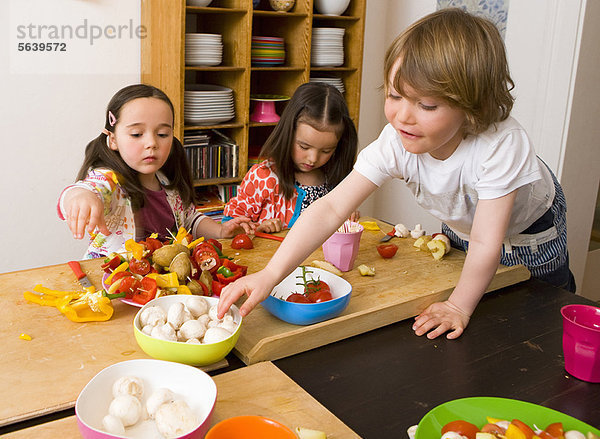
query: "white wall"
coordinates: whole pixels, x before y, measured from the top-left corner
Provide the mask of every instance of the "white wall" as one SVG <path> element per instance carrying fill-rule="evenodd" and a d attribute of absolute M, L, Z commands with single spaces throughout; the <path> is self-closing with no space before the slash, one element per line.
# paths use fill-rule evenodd
<path fill-rule="evenodd" d="M 140 2 L 113 0 L 80 1 L 76 0 L 7 0 L 0 2 L 0 59 L 0 84 L 3 103 L 0 113 L 0 131 L 2 135 L 2 159 L 0 163 L 2 211 L 0 226 L 4 250 L 0 258 L 0 272 L 4 272 L 60 263 L 73 259 L 80 259 L 88 245 L 72 239 L 65 224 L 59 221 L 56 212 L 56 202 L 61 189 L 73 181 L 82 162 L 85 145 L 103 129 L 104 112 L 109 99 L 122 86 L 139 81 L 140 61 L 140 38 L 130 38 L 122 33 L 120 38 L 112 38 L 111 31 L 91 44 L 89 39 L 93 25 L 106 30 L 108 26 L 128 25 L 130 18 L 136 27 L 140 21 Z M 37 25 L 82 27 L 87 18 L 88 39 L 52 39 L 46 27 L 43 40 L 19 39 L 18 26 Z M 18 52 L 17 43 L 26 41 L 66 42 L 66 52 Z M 81 27 L 78 35 L 85 35 Z"/>

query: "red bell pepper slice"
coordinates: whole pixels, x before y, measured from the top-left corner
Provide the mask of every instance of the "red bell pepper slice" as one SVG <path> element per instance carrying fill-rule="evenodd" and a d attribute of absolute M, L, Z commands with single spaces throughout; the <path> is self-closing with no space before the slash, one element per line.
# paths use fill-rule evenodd
<path fill-rule="evenodd" d="M 107 273 L 112 273 L 112 271 L 120 265 L 122 261 L 120 256 L 115 256 L 107 262 L 101 265 L 101 268 Z"/>
<path fill-rule="evenodd" d="M 212 284 L 212 288 L 213 296 L 220 297 L 221 291 L 224 287 L 226 285 L 221 284 L 220 282 L 216 281 L 213 280 Z"/>

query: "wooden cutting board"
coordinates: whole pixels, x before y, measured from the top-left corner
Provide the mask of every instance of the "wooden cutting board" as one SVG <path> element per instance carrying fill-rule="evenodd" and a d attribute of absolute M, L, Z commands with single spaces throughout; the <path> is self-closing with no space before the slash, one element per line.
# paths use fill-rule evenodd
<path fill-rule="evenodd" d="M 397 254 L 391 259 L 382 259 L 375 249 L 386 232 L 393 227 L 378 221 L 383 231 L 364 231 L 361 238 L 359 254 L 352 270 L 342 275 L 353 287 L 352 296 L 348 308 L 337 318 L 309 326 L 297 326 L 281 321 L 259 306 L 243 320 L 241 334 L 233 352 L 247 364 L 282 358 L 321 346 L 417 315 L 431 303 L 447 299 L 458 281 L 466 254 L 454 249 L 440 261 L 434 260 L 430 253 L 420 251 L 413 246 L 415 238 L 393 238 L 390 242 L 399 246 Z M 249 273 L 263 268 L 279 245 L 277 241 L 255 238 L 253 250 L 239 250 L 240 263 L 249 266 Z M 500 266 L 488 290 L 491 291 L 529 279 L 531 273 L 523 266 Z M 373 277 L 360 275 L 356 269 L 361 263 L 375 268 L 377 274 Z M 305 262 L 325 259 L 320 247 Z M 227 255 L 231 252 L 226 243 L 224 250 Z M 373 221 L 373 218 L 364 218 L 360 221 Z"/>
<path fill-rule="evenodd" d="M 212 426 L 220 421 L 231 417 L 245 415 L 261 415 L 277 421 L 293 429 L 299 426 L 326 432 L 328 439 L 360 437 L 355 433 L 286 375 L 270 362 L 264 362 L 219 375 L 213 378 L 217 385 L 218 393 L 216 406 L 211 421 Z M 68 439 L 80 437 L 75 416 L 66 418 L 7 434 L 4 438 L 17 439 L 23 438 L 52 439 L 58 437 Z"/>
<path fill-rule="evenodd" d="M 3 274 L 0 274 L 0 338 L 2 345 L 0 356 L 0 392 L 4 397 L 0 409 L 0 426 L 9 424 L 73 407 L 80 391 L 95 374 L 113 363 L 140 358 L 150 358 L 140 348 L 134 338 L 133 320 L 138 308 L 113 300 L 114 314 L 110 321 L 102 322 L 76 323 L 69 320 L 55 308 L 29 303 L 23 297 L 23 292 L 39 284 L 53 289 L 69 291 L 81 289 L 69 267 L 65 264 Z M 101 285 L 101 259 L 81 262 L 82 268 L 96 287 Z M 203 369 L 210 370 L 228 366 L 227 359 Z M 27 341 L 19 338 L 21 332 L 30 335 L 33 340 Z"/>

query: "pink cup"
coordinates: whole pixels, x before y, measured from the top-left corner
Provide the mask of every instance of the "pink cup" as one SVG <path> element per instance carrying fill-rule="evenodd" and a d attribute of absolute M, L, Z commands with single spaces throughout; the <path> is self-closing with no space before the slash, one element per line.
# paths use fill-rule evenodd
<path fill-rule="evenodd" d="M 360 243 L 360 239 L 364 228 L 360 225 L 358 225 L 359 231 L 350 233 L 335 232 L 322 246 L 325 259 L 342 271 L 349 271 L 352 269 L 358 253 Z"/>
<path fill-rule="evenodd" d="M 584 381 L 597 383 L 600 382 L 600 308 L 587 305 L 572 304 L 561 308 L 561 313 L 563 317 L 563 349 L 566 371 L 575 377 Z"/>

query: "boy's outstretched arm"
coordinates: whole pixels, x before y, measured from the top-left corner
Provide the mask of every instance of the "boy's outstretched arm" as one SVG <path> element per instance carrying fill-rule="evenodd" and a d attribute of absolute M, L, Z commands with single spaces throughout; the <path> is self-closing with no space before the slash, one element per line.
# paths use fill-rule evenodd
<path fill-rule="evenodd" d="M 222 317 L 232 304 L 244 295 L 249 296 L 240 309 L 242 315 L 246 315 L 269 295 L 273 287 L 298 266 L 340 226 L 377 187 L 376 185 L 356 171 L 352 171 L 332 192 L 316 201 L 300 216 L 265 268 L 258 272 L 244 277 L 224 288 L 221 294 L 218 306 L 218 317 Z"/>
<path fill-rule="evenodd" d="M 470 236 L 468 253 L 457 285 L 447 301 L 435 303 L 431 305 L 415 318 L 413 329 L 418 336 L 427 333 L 428 338 L 433 339 L 450 330 L 446 338 L 454 339 L 460 336 L 468 324 L 470 317 L 490 283 L 498 267 L 501 255 L 501 248 L 511 215 L 516 195 L 516 190 L 500 198 L 487 200 L 479 200 Z"/>

